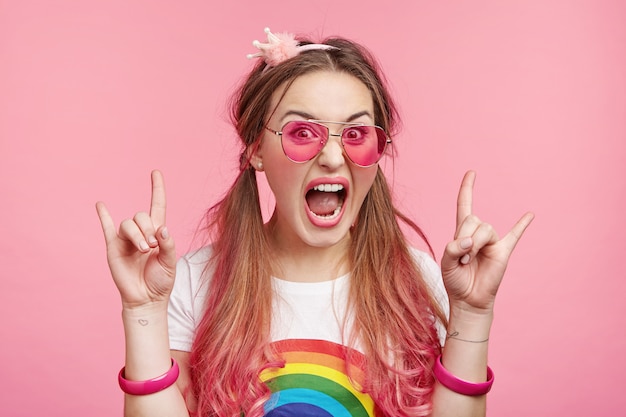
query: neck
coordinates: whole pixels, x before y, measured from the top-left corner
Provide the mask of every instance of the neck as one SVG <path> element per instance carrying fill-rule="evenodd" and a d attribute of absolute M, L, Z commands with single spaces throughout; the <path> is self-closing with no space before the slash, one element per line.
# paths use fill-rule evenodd
<path fill-rule="evenodd" d="M 273 275 L 280 279 L 297 282 L 319 282 L 332 280 L 349 272 L 348 251 L 350 240 L 350 234 L 346 235 L 342 240 L 331 246 L 319 247 L 310 246 L 298 239 L 289 239 L 276 231 L 275 224 L 272 220 L 266 226 L 266 232 L 269 236 L 269 240 L 273 254 Z"/>

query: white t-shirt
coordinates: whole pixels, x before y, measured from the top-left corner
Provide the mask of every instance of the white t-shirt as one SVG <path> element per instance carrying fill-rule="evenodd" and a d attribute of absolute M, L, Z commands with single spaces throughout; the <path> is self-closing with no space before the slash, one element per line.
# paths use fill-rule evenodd
<path fill-rule="evenodd" d="M 364 369 L 352 366 L 349 372 L 345 361 L 347 353 L 352 354 L 353 362 L 365 362 L 358 345 L 352 349 L 342 345 L 349 335 L 343 330 L 349 287 L 350 273 L 332 280 L 312 283 L 294 282 L 273 278 L 272 283 L 276 295 L 273 300 L 273 313 L 271 327 L 271 341 L 274 349 L 286 362 L 283 368 L 264 371 L 260 378 L 269 385 L 273 393 L 266 405 L 266 416 L 273 417 L 293 415 L 306 416 L 330 415 L 334 416 L 351 415 L 375 416 L 372 398 L 359 391 Z M 204 313 L 207 285 L 202 276 L 211 252 L 210 247 L 205 247 L 182 258 L 178 261 L 176 280 L 170 299 L 168 314 L 170 349 L 190 352 L 195 335 L 195 330 Z M 438 265 L 427 254 L 413 249 L 413 255 L 424 277 L 444 311 L 448 311 L 448 301 Z M 442 345 L 445 338 L 445 330 L 439 326 L 438 331 Z M 346 323 L 349 330 L 351 321 L 348 316 Z"/>
<path fill-rule="evenodd" d="M 311 283 L 294 282 L 273 278 L 273 283 L 277 296 L 274 301 L 274 320 L 271 327 L 271 341 L 294 338 L 319 339 L 342 343 L 341 325 L 345 312 L 349 281 L 349 273 L 334 280 Z M 168 313 L 170 348 L 175 350 L 190 351 L 195 335 L 195 330 L 204 313 L 207 283 L 202 281 L 202 275 L 211 252 L 210 247 L 205 247 L 183 257 L 178 261 L 174 288 L 170 297 Z M 444 311 L 448 311 L 448 302 L 439 267 L 430 256 L 413 248 L 413 254 L 425 280 L 429 285 Z M 445 329 L 438 329 L 442 345 L 445 340 Z"/>

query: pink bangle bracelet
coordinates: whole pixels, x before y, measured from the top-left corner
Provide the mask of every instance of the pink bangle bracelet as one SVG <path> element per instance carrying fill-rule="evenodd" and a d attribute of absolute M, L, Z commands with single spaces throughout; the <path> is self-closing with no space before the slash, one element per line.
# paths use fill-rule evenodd
<path fill-rule="evenodd" d="M 441 384 L 447 388 L 459 394 L 470 396 L 478 396 L 487 394 L 491 390 L 494 379 L 494 375 L 491 368 L 487 367 L 487 382 L 475 383 L 466 381 L 458 378 L 445 369 L 442 363 L 442 357 L 440 354 L 436 359 L 433 369 L 434 375 Z"/>
<path fill-rule="evenodd" d="M 133 381 L 125 379 L 125 367 L 120 370 L 118 377 L 119 386 L 125 393 L 133 395 L 149 395 L 164 390 L 175 383 L 179 375 L 179 367 L 176 361 L 172 358 L 171 360 L 172 364 L 171 368 L 164 374 L 155 378 L 143 381 Z"/>

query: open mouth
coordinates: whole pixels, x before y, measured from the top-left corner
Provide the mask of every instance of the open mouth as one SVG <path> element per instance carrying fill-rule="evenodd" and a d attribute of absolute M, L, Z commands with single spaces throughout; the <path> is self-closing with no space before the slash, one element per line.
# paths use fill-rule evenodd
<path fill-rule="evenodd" d="M 307 192 L 306 197 L 307 204 L 311 213 L 319 219 L 327 220 L 331 220 L 339 216 L 344 202 L 346 193 L 343 185 L 339 184 L 320 184 L 315 186 Z"/>

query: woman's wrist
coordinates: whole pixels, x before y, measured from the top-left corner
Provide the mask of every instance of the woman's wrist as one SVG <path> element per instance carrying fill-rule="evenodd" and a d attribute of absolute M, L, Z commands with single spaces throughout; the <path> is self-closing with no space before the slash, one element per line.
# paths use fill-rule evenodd
<path fill-rule="evenodd" d="M 450 315 L 449 319 L 450 321 L 454 320 L 469 326 L 491 326 L 494 318 L 494 314 L 493 309 L 474 308 L 464 303 L 455 302 L 450 302 Z"/>
<path fill-rule="evenodd" d="M 459 309 L 451 306 L 446 338 L 446 343 L 452 340 L 467 343 L 472 343 L 479 344 L 488 342 L 492 323 L 493 323 L 493 312 L 487 313 L 478 313 L 463 309 Z"/>
<path fill-rule="evenodd" d="M 167 337 L 168 332 L 167 315 L 167 305 L 147 305 L 140 308 L 122 309 L 122 319 L 125 330 L 127 342 L 141 342 L 144 337 Z"/>
<path fill-rule="evenodd" d="M 167 298 L 166 300 L 154 301 L 149 302 L 145 304 L 137 305 L 132 305 L 122 304 L 122 318 L 140 318 L 150 316 L 157 316 L 163 314 L 167 314 L 169 300 Z"/>
<path fill-rule="evenodd" d="M 457 316 L 460 318 L 467 320 L 472 320 L 482 321 L 487 319 L 492 320 L 494 313 L 493 305 L 490 305 L 482 307 L 476 307 L 471 305 L 466 302 L 460 301 L 450 300 L 450 316 Z"/>

